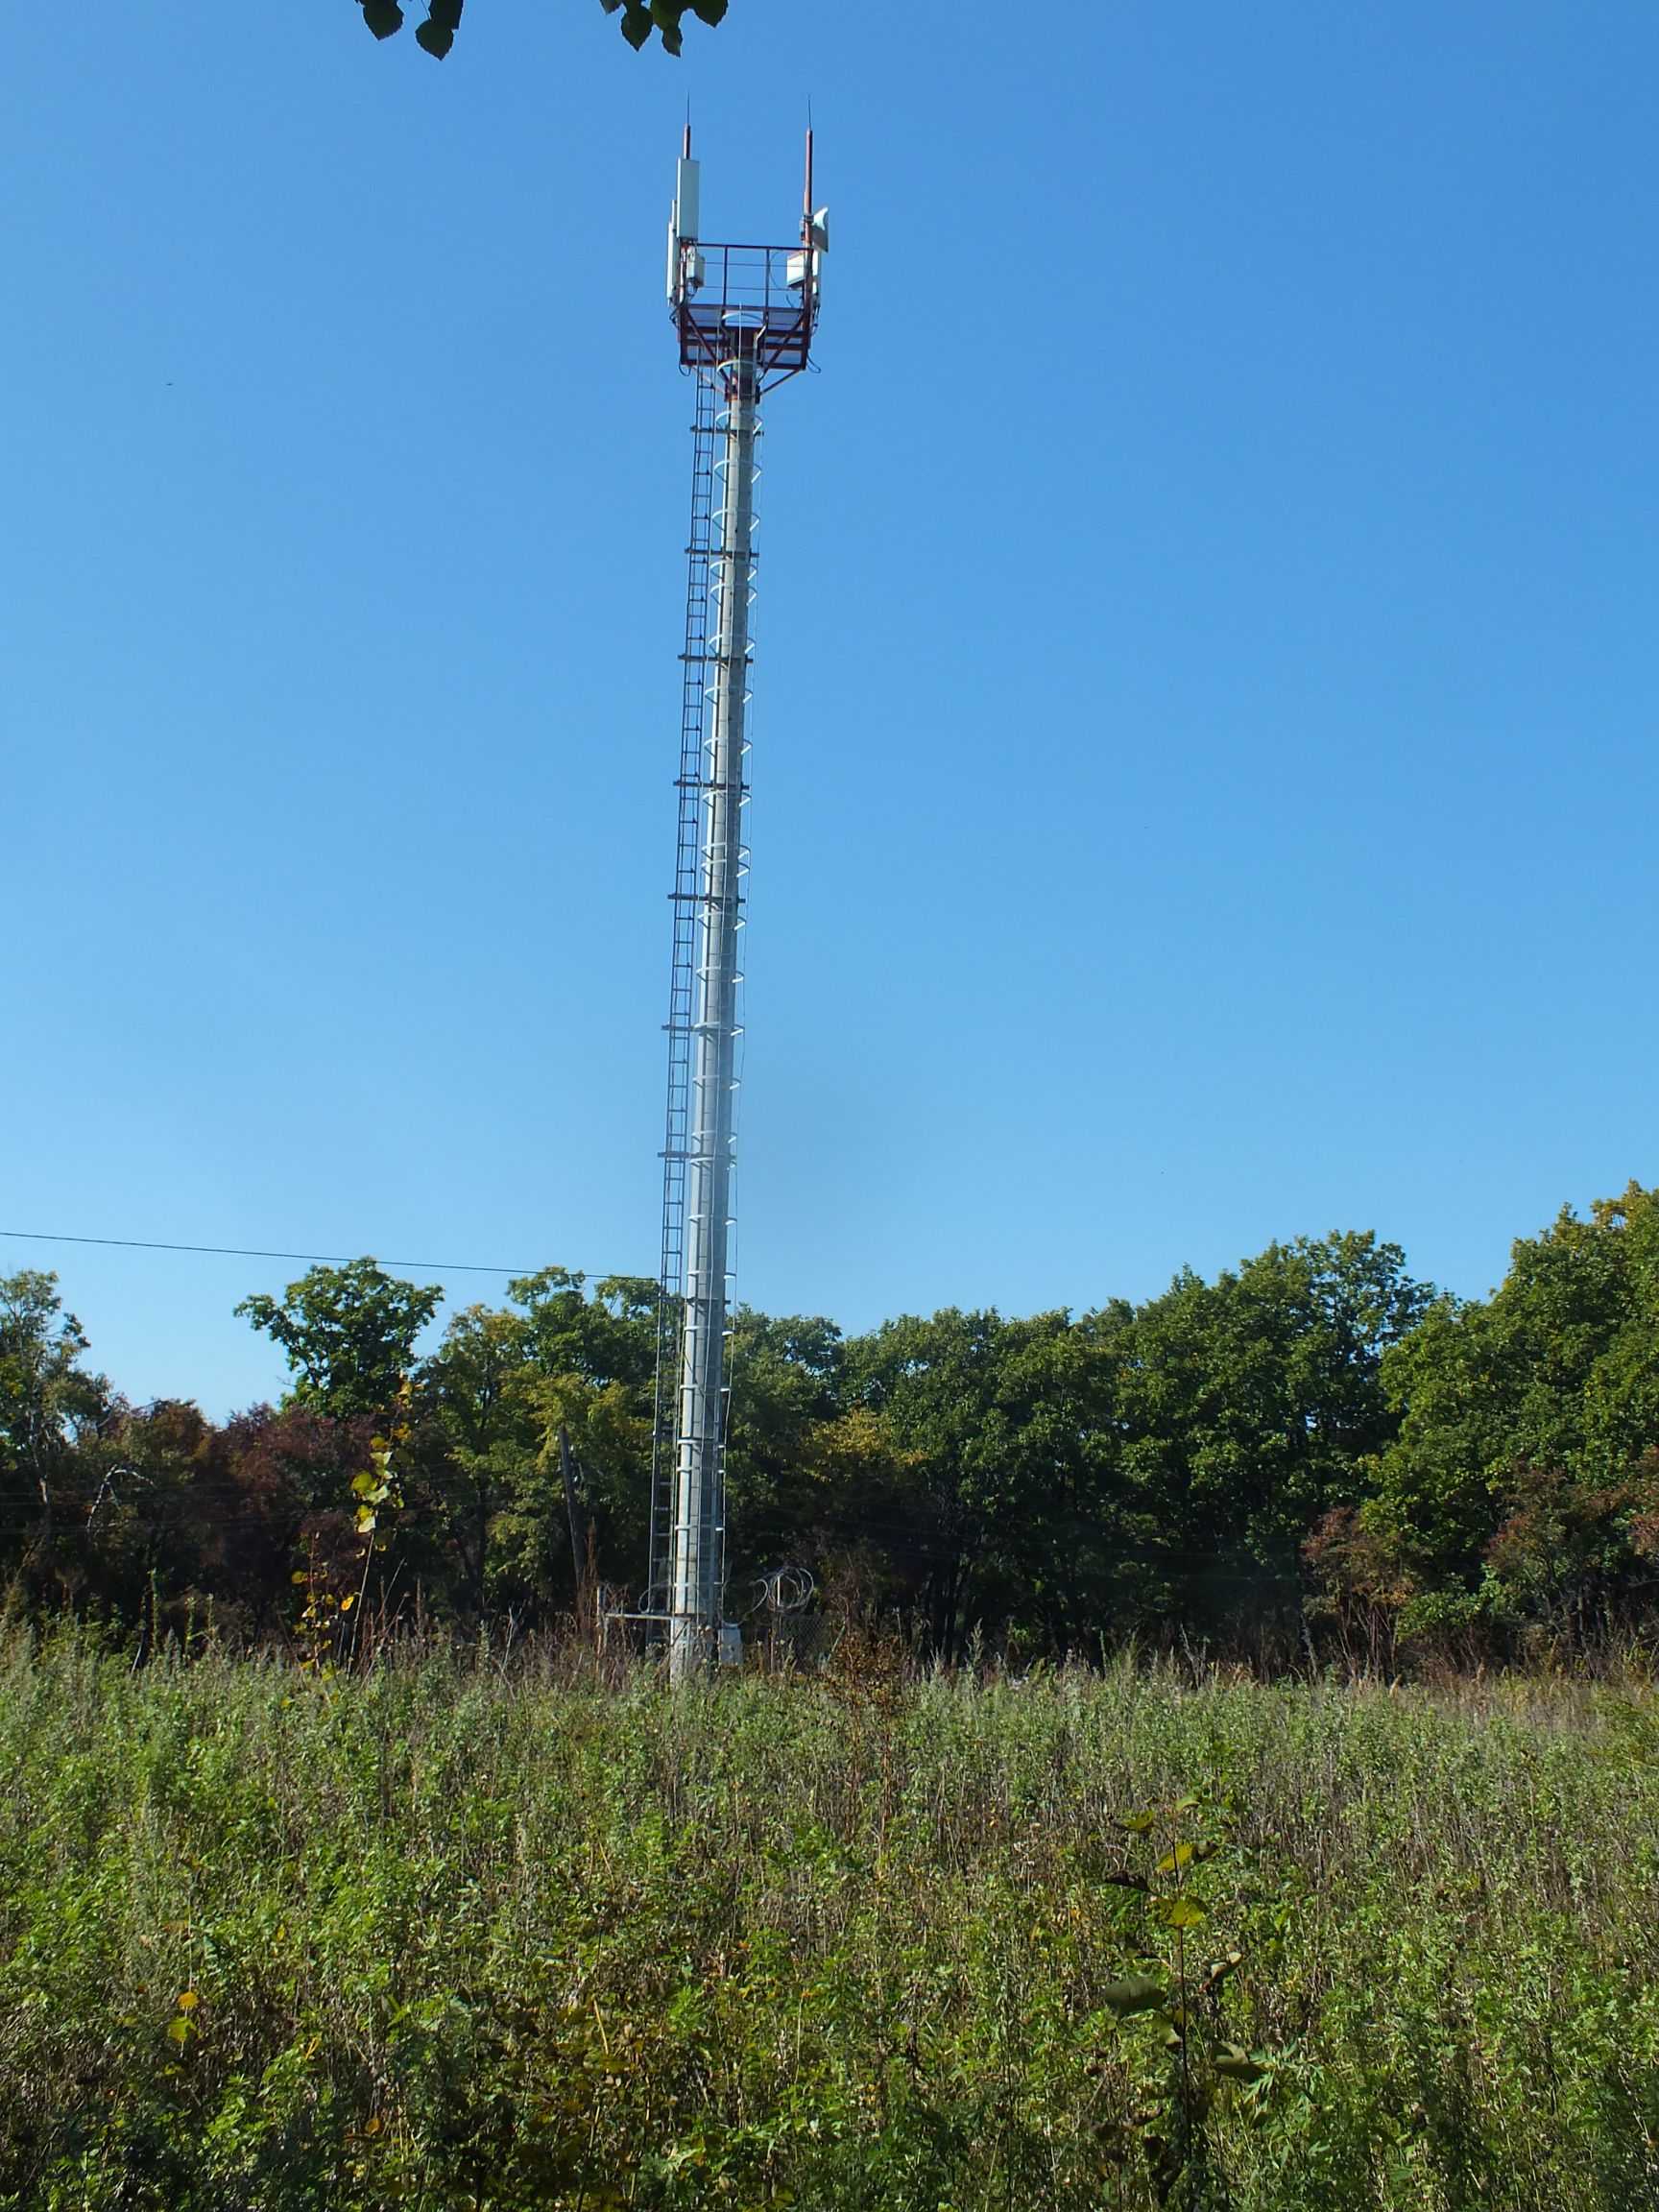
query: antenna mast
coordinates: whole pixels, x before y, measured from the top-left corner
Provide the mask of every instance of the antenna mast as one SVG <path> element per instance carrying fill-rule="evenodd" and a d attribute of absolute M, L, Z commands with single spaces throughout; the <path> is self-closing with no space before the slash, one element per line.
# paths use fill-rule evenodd
<path fill-rule="evenodd" d="M 818 309 L 827 219 L 812 209 L 812 136 L 807 131 L 805 207 L 799 248 L 709 244 L 700 236 L 700 176 L 687 123 L 669 229 L 668 292 L 683 369 L 694 378 L 693 459 L 673 932 L 650 1567 L 643 1613 L 665 1638 L 673 1682 L 738 1653 L 738 1628 L 724 1622 L 725 1466 L 740 931 L 748 854 L 744 837 L 761 395 L 808 366 Z"/>

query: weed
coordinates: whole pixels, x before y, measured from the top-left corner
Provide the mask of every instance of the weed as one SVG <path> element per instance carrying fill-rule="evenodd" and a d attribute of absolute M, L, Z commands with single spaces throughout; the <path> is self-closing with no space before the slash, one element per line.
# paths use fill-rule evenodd
<path fill-rule="evenodd" d="M 531 1649 L 508 1667 L 437 1650 L 338 1671 L 323 1698 L 292 1664 L 160 1656 L 138 1670 L 79 1629 L 0 1642 L 0 2212 L 451 2212 L 733 2206 L 734 2212 L 1620 2212 L 1659 2202 L 1659 1771 L 1652 1691 L 1489 1680 L 1438 1694 L 1226 1682 L 1125 1666 L 1031 1680 L 884 1682 L 848 1660 L 848 1681 L 739 1679 L 668 1697 L 646 1673 L 583 1680 Z"/>

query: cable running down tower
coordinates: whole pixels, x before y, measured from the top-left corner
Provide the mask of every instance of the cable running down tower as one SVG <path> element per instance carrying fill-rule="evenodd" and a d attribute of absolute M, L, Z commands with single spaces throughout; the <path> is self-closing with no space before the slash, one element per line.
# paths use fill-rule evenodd
<path fill-rule="evenodd" d="M 677 1681 L 737 1650 L 737 1627 L 723 1621 L 726 1421 L 740 929 L 748 857 L 745 830 L 760 396 L 809 365 L 828 235 L 825 211 L 812 208 L 812 138 L 807 131 L 805 192 L 798 248 L 710 244 L 700 237 L 699 175 L 686 130 L 668 236 L 668 291 L 683 369 L 694 378 L 693 462 L 669 1014 L 669 1056 L 649 1582 L 643 1611 L 666 1640 L 671 1679 Z"/>

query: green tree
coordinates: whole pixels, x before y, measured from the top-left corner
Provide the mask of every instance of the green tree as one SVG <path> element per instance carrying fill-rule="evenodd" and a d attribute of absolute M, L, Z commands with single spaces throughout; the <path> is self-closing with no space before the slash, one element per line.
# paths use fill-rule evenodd
<path fill-rule="evenodd" d="M 1105 1336 L 1115 1448 L 1142 1556 L 1141 1624 L 1164 1619 L 1195 1627 L 1251 1626 L 1277 1613 L 1285 1623 L 1295 1617 L 1304 1589 L 1302 1547 L 1322 1517 L 1362 1495 L 1365 1462 L 1387 1444 L 1396 1426 L 1382 1381 L 1384 1357 L 1415 1328 L 1432 1294 L 1408 1277 L 1402 1250 L 1364 1232 L 1275 1245 L 1208 1284 L 1190 1270 Z"/>
<path fill-rule="evenodd" d="M 733 1315 L 729 1354 L 728 1489 L 731 1567 L 736 1576 L 786 1563 L 806 1564 L 822 1554 L 826 1497 L 821 1483 L 813 1479 L 813 1438 L 843 1412 L 844 1348 L 840 1330 L 823 1317 L 772 1318 L 744 1306 Z"/>
<path fill-rule="evenodd" d="M 427 1493 L 454 1553 L 463 1604 L 481 1619 L 491 1608 L 491 1576 L 500 1515 L 520 1506 L 524 1486 L 535 1471 L 541 1438 L 528 1331 L 522 1314 L 478 1304 L 451 1316 L 439 1348 L 420 1368 L 417 1386 L 417 1451 Z"/>
<path fill-rule="evenodd" d="M 534 1379 L 532 1391 L 540 1427 L 539 1468 L 543 1506 L 506 1523 L 501 1537 L 527 1564 L 543 1559 L 557 1577 L 567 1556 L 557 1434 L 565 1428 L 583 1468 L 586 1504 L 601 1573 L 608 1579 L 636 1588 L 644 1581 L 648 1536 L 659 1288 L 654 1280 L 621 1275 L 604 1277 L 588 1290 L 584 1275 L 554 1267 L 510 1285 L 510 1295 L 523 1311 Z"/>
<path fill-rule="evenodd" d="M 63 1310 L 55 1274 L 25 1270 L 0 1280 L 0 1540 L 14 1569 L 38 1592 L 57 1586 L 66 1542 L 78 1546 L 84 1534 L 91 1463 L 86 1448 L 114 1406 L 107 1381 L 83 1364 L 89 1342 L 77 1317 Z"/>
<path fill-rule="evenodd" d="M 582 1274 L 552 1266 L 510 1284 L 507 1310 L 476 1305 L 452 1317 L 437 1349 L 416 1372 L 411 1414 L 422 1492 L 451 1551 L 454 1599 L 463 1609 L 481 1617 L 504 1611 L 532 1620 L 572 1600 L 573 1575 L 559 1438 L 564 1430 L 581 1465 L 583 1506 L 594 1535 L 601 1571 L 614 1580 L 637 1583 L 644 1575 L 656 1343 L 657 1286 L 643 1278 L 609 1277 L 589 1287 Z"/>
<path fill-rule="evenodd" d="M 1400 1250 L 1366 1234 L 1277 1245 L 1210 1284 L 1187 1270 L 1165 1295 L 1136 1310 L 1118 1300 L 1076 1320 L 1062 1311 L 1011 1320 L 993 1312 L 904 1316 L 837 1347 L 831 1388 L 787 1375 L 794 1345 L 752 1321 L 738 1347 L 756 1359 L 770 1455 L 754 1454 L 743 1360 L 733 1364 L 733 1505 L 765 1501 L 777 1523 L 820 1530 L 819 1562 L 830 1565 L 836 1542 L 865 1550 L 865 1578 L 942 1653 L 958 1654 L 975 1628 L 1027 1649 L 1096 1649 L 1101 1636 L 1186 1627 L 1257 1637 L 1265 1619 L 1293 1627 L 1308 1577 L 1301 1551 L 1323 1514 L 1362 1495 L 1364 1464 L 1395 1432 L 1381 1382 L 1382 1354 L 1412 1329 L 1431 1294 L 1409 1279 Z"/>
<path fill-rule="evenodd" d="M 280 1346 L 297 1379 L 285 1403 L 309 1406 L 337 1419 L 389 1420 L 414 1363 L 414 1344 L 444 1298 L 441 1286 L 420 1286 L 386 1274 L 371 1257 L 339 1267 L 319 1265 L 288 1286 L 281 1303 L 260 1292 L 247 1297 L 233 1310 Z"/>
<path fill-rule="evenodd" d="M 860 1503 L 884 1548 L 908 1571 L 910 1606 L 932 1649 L 957 1657 L 975 1628 L 1065 1643 L 1083 1631 L 1108 1519 L 1090 1388 L 1094 1378 L 1085 1344 L 1063 1310 L 1014 1321 L 993 1311 L 942 1310 L 929 1318 L 902 1316 L 847 1346 L 847 1398 L 877 1422 L 869 1465 L 881 1479 Z"/>
<path fill-rule="evenodd" d="M 1596 1605 L 1612 1599 L 1649 1545 L 1659 1431 L 1659 1192 L 1632 1183 L 1620 1197 L 1596 1202 L 1585 1220 L 1568 1207 L 1540 1237 L 1516 1240 L 1505 1280 L 1486 1302 L 1441 1299 L 1383 1363 L 1385 1392 L 1400 1420 L 1399 1436 L 1379 1455 L 1363 1525 L 1388 1548 L 1419 1599 L 1480 1600 L 1501 1615 L 1509 1604 L 1526 1617 L 1571 1611 L 1582 1624 Z"/>
<path fill-rule="evenodd" d="M 145 1630 L 180 1625 L 194 1598 L 207 1589 L 207 1518 L 213 1511 L 209 1473 L 212 1427 L 193 1402 L 162 1399 L 135 1408 L 118 1400 L 80 1449 L 84 1470 L 80 1486 L 86 1501 L 79 1550 L 77 1599 L 105 1617 Z"/>

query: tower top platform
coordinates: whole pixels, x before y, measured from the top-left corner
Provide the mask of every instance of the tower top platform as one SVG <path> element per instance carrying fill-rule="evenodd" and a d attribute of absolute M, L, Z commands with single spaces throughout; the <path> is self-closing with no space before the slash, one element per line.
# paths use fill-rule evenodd
<path fill-rule="evenodd" d="M 817 252 L 797 248 L 713 244 L 686 241 L 682 245 L 683 277 L 674 310 L 683 366 L 710 371 L 734 358 L 752 360 L 768 385 L 807 367 L 818 304 Z"/>
<path fill-rule="evenodd" d="M 807 368 L 819 306 L 822 258 L 828 248 L 828 211 L 812 209 L 812 142 L 807 132 L 805 185 L 799 245 L 791 247 L 704 242 L 700 235 L 700 164 L 692 159 L 687 128 L 669 228 L 668 289 L 683 366 L 709 374 L 740 361 L 753 365 L 762 390 Z"/>

